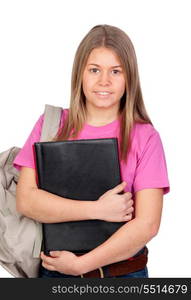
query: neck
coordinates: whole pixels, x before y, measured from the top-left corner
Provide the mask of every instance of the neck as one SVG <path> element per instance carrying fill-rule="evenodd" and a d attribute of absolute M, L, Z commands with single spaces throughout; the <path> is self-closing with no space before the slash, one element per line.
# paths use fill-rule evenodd
<path fill-rule="evenodd" d="M 86 114 L 87 112 L 86 123 L 87 123 L 91 125 L 98 126 L 100 126 L 108 124 L 114 121 L 119 118 L 119 113 L 117 109 L 117 112 L 115 108 L 115 110 L 110 110 L 102 108 L 89 109 L 87 108 Z"/>

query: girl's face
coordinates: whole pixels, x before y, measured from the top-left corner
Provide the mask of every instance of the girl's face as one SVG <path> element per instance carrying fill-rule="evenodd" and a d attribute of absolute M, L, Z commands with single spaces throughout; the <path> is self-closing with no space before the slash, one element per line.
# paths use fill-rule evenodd
<path fill-rule="evenodd" d="M 118 111 L 121 99 L 125 91 L 125 79 L 124 72 L 121 65 L 120 61 L 116 53 L 110 49 L 104 47 L 100 47 L 92 50 L 88 58 L 83 75 L 83 89 L 86 99 L 86 106 L 90 108 L 105 108 L 107 109 L 114 108 Z"/>

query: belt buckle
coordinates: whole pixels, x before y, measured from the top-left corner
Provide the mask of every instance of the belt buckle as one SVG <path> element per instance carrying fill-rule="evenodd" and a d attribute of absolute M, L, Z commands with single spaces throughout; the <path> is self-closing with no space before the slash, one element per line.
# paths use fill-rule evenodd
<path fill-rule="evenodd" d="M 99 269 L 98 267 L 100 274 L 100 278 L 104 278 L 104 273 L 102 267 L 100 267 Z"/>
<path fill-rule="evenodd" d="M 100 274 L 100 278 L 104 278 L 104 273 L 102 267 L 101 267 L 99 268 L 98 269 Z M 81 274 L 80 277 L 83 278 L 84 278 L 83 274 Z"/>

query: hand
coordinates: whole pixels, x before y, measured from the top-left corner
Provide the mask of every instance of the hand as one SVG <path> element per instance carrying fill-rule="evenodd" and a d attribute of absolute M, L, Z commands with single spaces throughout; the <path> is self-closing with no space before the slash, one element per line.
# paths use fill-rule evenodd
<path fill-rule="evenodd" d="M 126 182 L 122 182 L 122 183 L 104 193 L 96 202 L 96 206 L 98 217 L 99 219 L 107 221 L 116 222 L 121 222 L 128 221 L 132 219 L 132 213 L 134 210 L 133 205 L 132 194 L 128 192 L 122 193 L 124 194 L 120 194 L 118 193 L 122 192 L 126 185 Z"/>
<path fill-rule="evenodd" d="M 42 263 L 43 267 L 51 271 L 57 271 L 64 274 L 76 276 L 80 275 L 80 274 L 77 268 L 77 264 L 79 259 L 80 258 L 73 253 L 68 251 L 51 251 L 50 254 L 52 256 L 46 256 L 42 251 L 41 254 Z"/>

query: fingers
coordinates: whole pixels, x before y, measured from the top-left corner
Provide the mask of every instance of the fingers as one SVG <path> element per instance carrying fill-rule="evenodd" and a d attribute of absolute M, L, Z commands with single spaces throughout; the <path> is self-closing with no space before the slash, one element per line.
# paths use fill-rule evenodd
<path fill-rule="evenodd" d="M 125 197 L 126 203 L 126 208 L 125 212 L 127 214 L 123 217 L 124 219 L 124 221 L 130 221 L 132 219 L 134 210 L 133 203 L 135 202 L 131 199 L 132 195 L 132 194 L 128 192 L 123 195 Z"/>
<path fill-rule="evenodd" d="M 134 212 L 134 208 L 133 207 L 129 207 L 131 208 L 127 209 L 126 214 L 129 215 L 133 213 Z"/>
<path fill-rule="evenodd" d="M 132 198 L 132 193 L 128 192 L 126 192 L 122 195 L 125 196 L 127 200 Z"/>
<path fill-rule="evenodd" d="M 129 214 L 125 216 L 124 215 L 123 220 L 125 222 L 130 221 L 132 218 L 133 217 L 132 214 Z"/>
<path fill-rule="evenodd" d="M 43 252 L 41 252 L 42 266 L 47 269 L 53 271 L 57 270 L 56 269 L 53 264 L 53 258 L 50 257 L 45 255 Z"/>
<path fill-rule="evenodd" d="M 59 257 L 60 255 L 60 251 L 50 251 L 51 258 L 52 257 Z"/>
<path fill-rule="evenodd" d="M 53 264 L 54 258 L 57 256 L 54 257 L 45 255 L 44 252 L 41 252 L 41 258 L 45 263 L 49 264 Z M 54 252 L 60 252 L 58 251 L 51 251 Z"/>
<path fill-rule="evenodd" d="M 123 217 L 125 221 L 127 220 L 131 220 L 132 218 L 132 214 L 134 210 L 134 207 L 132 206 L 128 207 L 125 209 L 125 216 Z"/>
<path fill-rule="evenodd" d="M 42 262 L 42 266 L 47 269 L 51 271 L 56 271 L 56 268 L 52 265 L 48 264 L 43 261 Z"/>
<path fill-rule="evenodd" d="M 50 264 L 52 263 L 52 258 L 44 254 L 44 252 L 41 252 L 41 259 L 47 263 Z"/>
<path fill-rule="evenodd" d="M 127 183 L 124 181 L 122 183 L 116 186 L 112 189 L 107 192 L 109 193 L 116 194 L 122 192 L 124 189 Z"/>
<path fill-rule="evenodd" d="M 134 204 L 133 200 L 129 200 L 125 202 L 125 207 L 127 215 L 128 213 L 132 213 L 132 212 L 134 209 L 133 202 Z"/>

